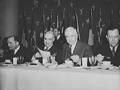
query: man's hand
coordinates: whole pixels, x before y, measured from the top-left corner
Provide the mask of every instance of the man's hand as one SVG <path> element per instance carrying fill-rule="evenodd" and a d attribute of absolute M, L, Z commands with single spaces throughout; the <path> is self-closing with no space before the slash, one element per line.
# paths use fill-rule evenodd
<path fill-rule="evenodd" d="M 73 61 L 74 62 L 78 63 L 80 60 L 79 56 L 78 55 L 74 55 L 70 57 Z"/>
<path fill-rule="evenodd" d="M 104 58 L 105 57 L 100 54 L 99 54 L 95 57 L 97 61 L 101 63 L 103 60 Z"/>

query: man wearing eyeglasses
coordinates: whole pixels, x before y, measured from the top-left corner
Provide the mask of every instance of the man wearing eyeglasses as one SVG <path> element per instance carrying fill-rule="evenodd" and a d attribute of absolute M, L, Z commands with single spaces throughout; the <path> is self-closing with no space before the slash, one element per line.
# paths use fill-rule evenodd
<path fill-rule="evenodd" d="M 119 44 L 120 36 L 119 32 L 120 33 L 118 29 L 118 28 L 113 27 L 115 28 L 112 27 L 108 29 L 106 37 L 108 42 L 109 43 L 104 44 L 101 46 L 99 48 L 97 52 L 97 58 L 98 62 L 102 63 L 100 62 L 105 61 L 111 61 L 111 65 L 112 64 L 115 66 L 119 66 L 120 64 L 120 45 Z"/>

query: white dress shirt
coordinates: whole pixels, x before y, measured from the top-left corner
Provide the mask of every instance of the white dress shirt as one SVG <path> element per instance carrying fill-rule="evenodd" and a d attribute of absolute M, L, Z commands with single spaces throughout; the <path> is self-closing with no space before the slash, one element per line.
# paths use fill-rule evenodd
<path fill-rule="evenodd" d="M 14 53 L 15 55 L 20 48 L 20 46 L 18 46 L 14 51 Z"/>

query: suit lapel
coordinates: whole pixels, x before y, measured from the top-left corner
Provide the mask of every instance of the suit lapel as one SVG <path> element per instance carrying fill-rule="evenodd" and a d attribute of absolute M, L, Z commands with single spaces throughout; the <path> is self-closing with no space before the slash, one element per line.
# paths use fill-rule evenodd
<path fill-rule="evenodd" d="M 64 55 L 64 60 L 68 58 L 70 58 L 69 47 L 68 43 L 67 45 L 66 43 L 64 50 L 63 57 Z"/>
<path fill-rule="evenodd" d="M 14 55 L 15 56 L 19 55 L 19 54 L 21 51 L 21 46 L 19 49 Z"/>
<path fill-rule="evenodd" d="M 115 53 L 114 57 L 116 57 L 116 56 L 120 51 L 120 46 L 119 44 Z"/>
<path fill-rule="evenodd" d="M 81 42 L 77 41 L 76 45 L 73 51 L 73 55 L 79 54 L 78 53 L 78 51 L 80 47 L 80 43 Z"/>

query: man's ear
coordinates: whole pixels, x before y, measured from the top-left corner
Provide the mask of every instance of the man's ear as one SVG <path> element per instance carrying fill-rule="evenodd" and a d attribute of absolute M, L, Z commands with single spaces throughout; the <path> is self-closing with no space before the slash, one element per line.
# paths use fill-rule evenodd
<path fill-rule="evenodd" d="M 17 45 L 19 45 L 19 42 L 16 42 Z"/>
<path fill-rule="evenodd" d="M 107 34 L 106 37 L 107 38 L 108 38 Z"/>
<path fill-rule="evenodd" d="M 106 35 L 106 39 L 108 40 L 108 35 Z"/>

